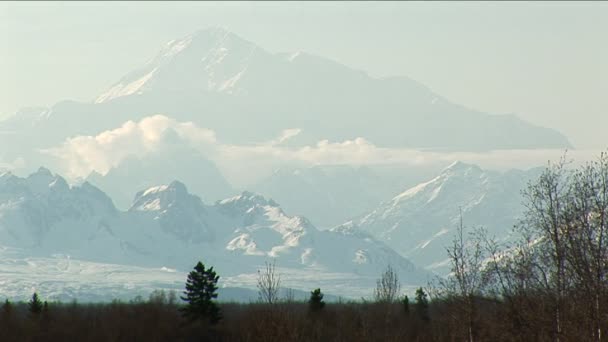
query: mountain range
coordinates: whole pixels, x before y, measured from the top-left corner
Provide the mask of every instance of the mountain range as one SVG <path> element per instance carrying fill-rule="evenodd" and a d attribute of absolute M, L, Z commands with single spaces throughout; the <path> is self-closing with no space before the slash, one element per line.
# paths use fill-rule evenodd
<path fill-rule="evenodd" d="M 137 126 L 161 117 L 189 131 L 205 129 L 219 153 L 245 149 L 257 163 L 257 151 L 277 144 L 303 152 L 323 145 L 319 142 L 366 141 L 381 148 L 477 152 L 506 149 L 571 148 L 568 138 L 554 130 L 533 125 L 513 115 L 495 115 L 474 110 L 452 102 L 412 79 L 401 76 L 378 78 L 326 58 L 302 52 L 275 53 L 224 29 L 214 27 L 168 42 L 148 63 L 129 73 L 90 102 L 62 101 L 48 108 L 25 108 L 0 123 L 0 163 L 13 164 L 26 178 L 7 172 L 0 175 L 0 270 L 12 278 L 0 283 L 0 290 L 17 291 L 45 285 L 60 297 L 63 285 L 70 293 L 115 296 L 139 288 L 180 287 L 184 273 L 200 259 L 222 271 L 222 284 L 242 288 L 255 288 L 256 270 L 275 257 L 289 287 L 306 291 L 321 285 L 335 293 L 353 297 L 368 296 L 380 272 L 391 263 L 406 286 L 422 285 L 434 274 L 445 275 L 449 270 L 445 250 L 462 213 L 465 225 L 482 225 L 501 239 L 508 239 L 510 230 L 522 213 L 520 190 L 538 175 L 539 169 L 498 172 L 459 162 L 447 166 L 385 166 L 322 165 L 285 162 L 267 177 L 245 187 L 230 183 L 212 154 L 169 128 L 151 135 Z M 43 168 L 31 173 L 39 164 L 68 172 L 75 166 L 87 171 L 80 179 L 65 179 Z M 145 153 L 126 152 L 123 159 L 112 155 L 139 143 Z M 236 174 L 248 175 L 256 165 L 240 164 Z M 120 135 L 131 128 L 138 133 L 132 140 L 120 140 Z M 74 165 L 70 164 L 73 152 L 90 151 Z M 63 159 L 54 154 L 70 141 L 72 150 L 63 151 Z M 281 132 L 291 129 L 288 139 L 272 140 Z M 113 142 L 114 151 L 102 144 Z M 108 160 L 94 160 L 103 154 Z"/>
<path fill-rule="evenodd" d="M 77 186 L 69 186 L 62 177 L 42 168 L 24 179 L 6 172 L 0 176 L 0 239 L 3 249 L 18 250 L 19 254 L 31 258 L 47 258 L 58 255 L 63 255 L 75 260 L 108 264 L 187 271 L 198 259 L 215 266 L 226 277 L 239 279 L 248 274 L 252 275 L 268 261 L 275 259 L 280 267 L 309 280 L 322 278 L 324 274 L 339 283 L 345 276 L 358 279 L 360 291 L 377 277 L 378 272 L 391 264 L 406 283 L 417 284 L 430 277 L 430 273 L 419 269 L 383 243 L 356 229 L 340 227 L 326 231 L 319 230 L 304 217 L 286 215 L 276 202 L 250 192 L 245 192 L 207 206 L 196 196 L 189 193 L 184 184 L 176 181 L 169 184 L 152 187 L 138 192 L 130 208 L 126 211 L 117 210 L 108 196 L 87 182 Z"/>
<path fill-rule="evenodd" d="M 35 271 L 57 279 L 51 284 L 61 284 L 61 274 L 69 279 L 69 291 L 93 298 L 120 296 L 135 292 L 108 281 L 87 289 L 86 279 L 102 276 L 98 272 L 133 272 L 135 282 L 144 288 L 152 289 L 156 286 L 179 288 L 180 283 L 176 276 L 185 274 L 194 261 L 202 260 L 222 271 L 224 286 L 255 289 L 255 272 L 275 258 L 287 284 L 294 289 L 307 290 L 306 286 L 323 286 L 346 297 L 369 296 L 379 274 L 389 263 L 396 269 L 405 288 L 423 285 L 436 274 L 445 275 L 450 271 L 445 249 L 450 243 L 461 212 L 466 226 L 481 225 L 500 240 L 509 239 L 510 230 L 522 213 L 520 190 L 541 173 L 539 169 L 500 172 L 484 170 L 474 165 L 457 162 L 447 167 L 432 179 L 409 188 L 357 218 L 327 230 L 319 230 L 305 217 L 287 215 L 275 201 L 248 191 L 208 205 L 203 203 L 199 197 L 188 192 L 184 184 L 176 181 L 138 191 L 127 211 L 117 210 L 109 196 L 88 182 L 71 186 L 61 177 L 43 168 L 25 178 L 8 173 L 0 174 L 0 237 L 3 262 L 12 261 L 4 266 L 6 274 L 18 274 L 10 281 L 4 283 L 4 289 L 19 288 L 23 282 L 47 286 L 24 276 L 28 270 L 43 265 L 51 269 Z M 89 274 L 79 286 L 74 266 L 79 264 Z M 52 288 L 58 298 L 67 295 L 59 289 Z"/>

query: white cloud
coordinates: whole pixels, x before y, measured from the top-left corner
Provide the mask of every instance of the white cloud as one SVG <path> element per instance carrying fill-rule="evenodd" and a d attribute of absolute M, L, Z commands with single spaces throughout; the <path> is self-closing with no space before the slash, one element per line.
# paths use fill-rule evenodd
<path fill-rule="evenodd" d="M 61 161 L 61 167 L 67 176 L 72 178 L 85 177 L 94 170 L 103 174 L 129 156 L 142 156 L 160 149 L 169 133 L 175 132 L 181 140 L 185 141 L 202 150 L 208 150 L 208 146 L 216 144 L 215 132 L 205 129 L 199 128 L 189 122 L 185 123 L 179 123 L 174 120 L 162 115 L 156 115 L 145 118 L 138 122 L 128 121 L 120 127 L 113 130 L 105 131 L 95 136 L 79 136 L 67 139 L 61 146 L 42 151 L 57 158 Z"/>
<path fill-rule="evenodd" d="M 300 134 L 301 133 L 301 129 L 297 128 L 289 128 L 291 129 L 286 129 L 282 131 L 280 135 L 275 139 L 272 140 L 266 144 L 272 146 L 279 145 L 296 136 Z"/>
<path fill-rule="evenodd" d="M 320 141 L 315 145 L 300 147 L 289 147 L 280 144 L 301 133 L 299 129 L 286 129 L 276 138 L 268 142 L 255 145 L 237 145 L 223 144 L 217 140 L 214 131 L 199 127 L 190 122 L 180 123 L 161 114 L 145 118 L 138 122 L 128 121 L 120 127 L 94 136 L 80 136 L 66 140 L 62 145 L 45 152 L 59 159 L 63 173 L 72 178 L 85 177 L 93 170 L 103 174 L 129 156 L 133 155 L 141 157 L 154 152 L 169 143 L 171 134 L 178 136 L 180 144 L 184 143 L 202 152 L 210 159 L 216 163 L 226 178 L 233 183 L 247 184 L 269 174 L 275 169 L 286 164 L 301 166 L 310 165 L 346 164 L 359 165 L 388 164 L 415 165 L 446 164 L 456 160 L 476 164 L 489 169 L 528 168 L 547 164 L 548 160 L 557 161 L 563 154 L 564 150 L 499 150 L 487 152 L 441 152 L 379 147 L 363 138 L 358 138 L 340 142 Z M 594 159 L 600 152 L 596 150 L 574 150 L 568 152 L 568 156 L 579 162 Z"/>
<path fill-rule="evenodd" d="M 11 162 L 4 161 L 3 159 L 0 159 L 0 173 L 4 172 L 5 171 L 13 171 L 21 169 L 25 167 L 25 161 L 23 158 L 19 157 L 17 158 Z"/>

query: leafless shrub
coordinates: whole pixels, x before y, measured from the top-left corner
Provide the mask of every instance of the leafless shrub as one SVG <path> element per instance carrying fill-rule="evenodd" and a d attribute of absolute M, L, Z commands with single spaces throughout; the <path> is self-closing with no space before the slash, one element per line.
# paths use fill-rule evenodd
<path fill-rule="evenodd" d="M 278 302 L 279 298 L 279 291 L 281 284 L 281 279 L 280 275 L 276 271 L 276 260 L 273 260 L 273 263 L 265 262 L 265 268 L 262 270 L 258 270 L 258 275 L 257 284 L 259 300 L 264 303 L 270 304 L 274 304 Z"/>

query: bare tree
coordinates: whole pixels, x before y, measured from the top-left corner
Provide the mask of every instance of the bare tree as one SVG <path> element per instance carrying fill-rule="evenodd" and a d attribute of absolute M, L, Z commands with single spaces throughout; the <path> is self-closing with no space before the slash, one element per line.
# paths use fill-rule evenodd
<path fill-rule="evenodd" d="M 284 302 L 289 303 L 293 303 L 296 301 L 295 297 L 296 297 L 294 289 L 290 288 L 286 288 L 284 292 Z"/>
<path fill-rule="evenodd" d="M 475 298 L 481 296 L 485 282 L 483 269 L 484 255 L 484 249 L 482 246 L 482 242 L 487 234 L 483 229 L 479 228 L 471 233 L 465 239 L 465 228 L 463 223 L 462 210 L 460 213 L 460 221 L 451 247 L 447 248 L 448 255 L 451 262 L 451 275 L 446 279 L 441 281 L 440 284 L 447 293 L 448 296 L 460 302 L 458 308 L 462 315 L 459 321 L 466 322 L 468 339 L 471 342 L 475 340 L 476 331 L 475 322 L 476 309 Z"/>
<path fill-rule="evenodd" d="M 273 259 L 273 263 L 265 262 L 265 266 L 264 270 L 258 270 L 258 275 L 257 284 L 259 300 L 262 302 L 269 304 L 274 304 L 278 302 L 279 298 L 279 291 L 281 283 L 280 275 L 276 271 L 276 259 Z"/>
<path fill-rule="evenodd" d="M 569 195 L 568 180 L 568 174 L 565 168 L 566 163 L 564 155 L 557 164 L 549 164 L 536 182 L 529 183 L 527 188 L 522 192 L 526 211 L 522 222 L 524 230 L 530 231 L 539 241 L 535 247 L 539 252 L 538 256 L 540 261 L 539 270 L 542 276 L 540 279 L 547 292 L 552 294 L 554 301 L 554 316 L 555 340 L 560 341 L 562 334 L 562 324 L 564 313 L 563 309 L 566 286 L 566 222 L 565 210 Z"/>
<path fill-rule="evenodd" d="M 570 182 L 570 199 L 567 204 L 566 213 L 566 236 L 567 240 L 566 257 L 568 264 L 568 272 L 578 286 L 584 289 L 583 294 L 584 306 L 590 310 L 589 315 L 593 328 L 591 338 L 600 341 L 602 337 L 601 324 L 603 320 L 602 313 L 602 299 L 605 295 L 608 270 L 608 227 L 607 223 L 608 207 L 608 155 L 602 153 L 597 161 L 588 164 L 574 172 Z"/>
<path fill-rule="evenodd" d="M 375 290 L 374 297 L 376 302 L 388 303 L 392 303 L 397 300 L 399 295 L 400 289 L 400 283 L 397 275 L 395 271 L 389 263 L 386 269 L 381 276 L 381 278 L 377 280 L 377 285 Z"/>
<path fill-rule="evenodd" d="M 524 315 L 531 310 L 526 309 L 533 303 L 529 295 L 530 282 L 534 284 L 536 263 L 534 249 L 534 242 L 529 234 L 521 231 L 522 235 L 515 245 L 503 245 L 496 242 L 495 238 L 490 238 L 486 234 L 483 238 L 484 249 L 489 256 L 488 261 L 484 267 L 485 287 L 484 291 L 499 300 L 504 301 L 507 306 L 507 319 L 512 325 L 512 330 L 518 333 L 523 340 L 527 333 L 523 327 L 530 324 L 531 320 Z"/>

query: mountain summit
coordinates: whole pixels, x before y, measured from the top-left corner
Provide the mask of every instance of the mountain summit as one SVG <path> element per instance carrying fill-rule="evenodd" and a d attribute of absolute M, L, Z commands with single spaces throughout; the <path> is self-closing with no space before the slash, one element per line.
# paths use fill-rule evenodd
<path fill-rule="evenodd" d="M 377 145 L 420 148 L 433 148 L 455 150 L 477 150 L 527 148 L 560 148 L 572 146 L 564 136 L 553 130 L 532 125 L 513 115 L 490 115 L 452 103 L 423 85 L 406 77 L 373 78 L 362 71 L 353 69 L 331 60 L 301 52 L 289 53 L 272 53 L 223 28 L 213 27 L 167 43 L 155 57 L 143 67 L 128 74 L 95 100 L 97 104 L 134 108 L 131 112 L 148 113 L 161 111 L 181 119 L 196 122 L 213 129 L 226 141 L 237 143 L 263 141 L 285 128 L 298 127 L 304 132 L 293 139 L 300 143 L 315 143 L 323 139 L 342 140 L 363 137 Z"/>
<path fill-rule="evenodd" d="M 233 33 L 221 28 L 210 28 L 167 43 L 146 65 L 129 73 L 91 102 L 63 101 L 49 108 L 29 109 L 0 122 L 0 131 L 11 133 L 0 135 L 0 145 L 7 147 L 0 152 L 0 160 L 13 160 L 20 158 L 31 164 L 48 164 L 39 151 L 58 146 L 69 137 L 88 135 L 94 136 L 104 131 L 116 129 L 128 121 L 136 121 L 161 113 L 180 122 L 188 122 L 213 130 L 221 143 L 248 145 L 269 140 L 287 128 L 297 128 L 302 132 L 288 141 L 293 146 L 315 145 L 322 140 L 337 141 L 353 140 L 360 137 L 380 147 L 416 148 L 467 151 L 482 151 L 504 149 L 571 148 L 567 138 L 555 130 L 533 125 L 513 115 L 491 115 L 453 103 L 421 84 L 406 77 L 375 78 L 362 71 L 351 68 L 329 59 L 301 52 L 289 53 L 272 53 Z"/>
<path fill-rule="evenodd" d="M 248 67 L 249 58 L 255 53 L 260 54 L 268 54 L 260 50 L 257 46 L 222 28 L 217 27 L 199 31 L 181 39 L 169 41 L 157 55 L 142 68 L 126 75 L 116 84 L 96 99 L 95 103 L 103 103 L 118 98 L 131 95 L 140 95 L 145 93 L 170 92 L 198 92 L 213 91 L 231 93 L 237 89 L 238 81 Z"/>

